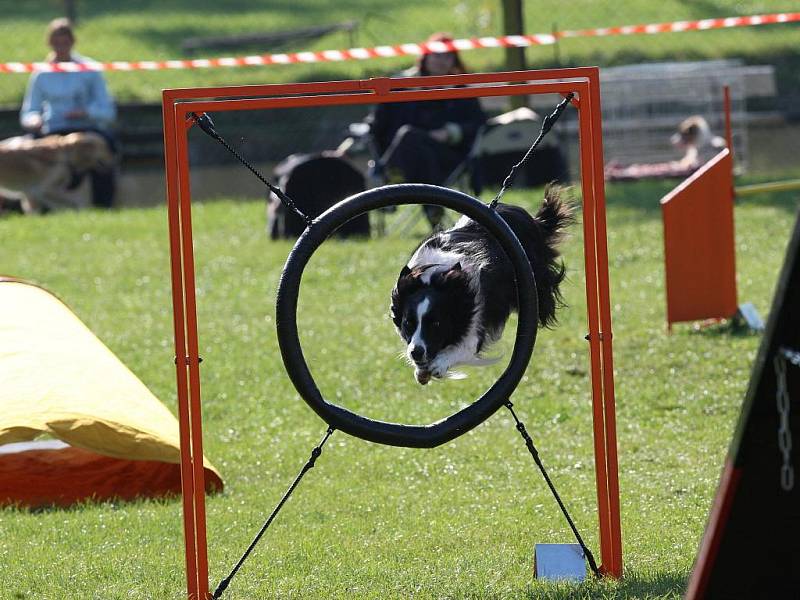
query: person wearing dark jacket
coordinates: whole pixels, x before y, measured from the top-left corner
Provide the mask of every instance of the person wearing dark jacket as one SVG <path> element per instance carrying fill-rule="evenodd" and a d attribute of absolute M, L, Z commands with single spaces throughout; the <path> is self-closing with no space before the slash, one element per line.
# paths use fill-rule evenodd
<path fill-rule="evenodd" d="M 390 183 L 409 182 L 442 185 L 452 171 L 467 158 L 478 132 L 487 119 L 476 98 L 426 101 L 404 102 L 381 104 L 375 108 L 370 118 L 371 132 L 380 157 L 376 164 L 376 171 L 383 174 L 384 179 Z M 466 72 L 458 52 L 423 53 L 414 69 L 405 72 L 406 75 L 415 76 L 458 74 Z M 438 226 L 444 209 L 434 206 L 425 206 L 426 216 L 433 227 Z M 434 34 L 428 41 L 452 41 L 447 34 Z"/>

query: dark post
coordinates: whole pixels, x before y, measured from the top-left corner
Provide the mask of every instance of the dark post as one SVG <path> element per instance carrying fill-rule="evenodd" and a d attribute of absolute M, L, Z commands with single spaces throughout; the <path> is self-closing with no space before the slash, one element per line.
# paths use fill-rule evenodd
<path fill-rule="evenodd" d="M 77 0 L 64 0 L 65 16 L 69 19 L 72 24 L 77 24 Z"/>
<path fill-rule="evenodd" d="M 522 0 L 502 0 L 503 14 L 503 35 L 520 35 L 524 34 L 524 22 L 523 15 Z M 525 47 L 507 47 L 505 50 L 505 66 L 507 70 L 512 71 L 524 70 L 526 67 L 525 54 Z M 510 100 L 512 108 L 517 108 L 528 104 L 526 96 L 512 96 Z"/>

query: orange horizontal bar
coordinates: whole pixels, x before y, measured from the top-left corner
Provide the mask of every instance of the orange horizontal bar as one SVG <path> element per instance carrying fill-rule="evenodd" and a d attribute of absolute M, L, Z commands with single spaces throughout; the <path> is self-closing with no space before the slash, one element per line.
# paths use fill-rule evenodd
<path fill-rule="evenodd" d="M 168 102 L 195 99 L 238 96 L 281 96 L 291 94 L 300 95 L 308 93 L 338 93 L 352 91 L 361 92 L 372 90 L 378 85 L 388 84 L 388 90 L 412 87 L 465 85 L 490 83 L 574 79 L 588 79 L 595 70 L 595 67 L 578 67 L 576 68 L 550 69 L 537 71 L 535 79 L 531 77 L 531 71 L 520 71 L 450 75 L 435 77 L 412 77 L 378 78 L 363 80 L 302 83 L 245 85 L 202 88 L 178 88 L 163 90 L 163 99 Z"/>
<path fill-rule="evenodd" d="M 588 88 L 588 82 L 574 81 L 567 83 L 540 83 L 512 86 L 502 86 L 394 91 L 384 95 L 368 94 L 340 94 L 241 99 L 192 101 L 180 102 L 175 105 L 177 113 L 182 116 L 190 112 L 212 112 L 221 110 L 232 111 L 334 105 L 352 105 L 415 101 L 416 100 L 436 100 L 454 98 L 468 98 L 494 96 L 505 96 L 548 93 L 561 94 L 576 92 L 580 95 Z"/>

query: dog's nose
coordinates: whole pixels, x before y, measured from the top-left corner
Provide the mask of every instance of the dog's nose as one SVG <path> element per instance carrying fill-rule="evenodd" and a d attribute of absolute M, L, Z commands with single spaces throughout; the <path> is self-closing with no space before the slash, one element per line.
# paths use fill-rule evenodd
<path fill-rule="evenodd" d="M 425 350 L 423 346 L 416 345 L 411 348 L 410 355 L 413 360 L 418 362 L 423 358 Z"/>

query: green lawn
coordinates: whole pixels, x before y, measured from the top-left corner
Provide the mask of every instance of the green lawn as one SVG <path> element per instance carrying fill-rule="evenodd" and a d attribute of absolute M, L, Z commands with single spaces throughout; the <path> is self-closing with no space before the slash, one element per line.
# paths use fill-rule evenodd
<path fill-rule="evenodd" d="M 501 2 L 483 0 L 449 0 L 436 4 L 421 0 L 398 3 L 391 0 L 328 2 L 324 0 L 260 3 L 238 0 L 223 3 L 201 0 L 103 2 L 88 0 L 78 3 L 80 52 L 99 60 L 156 60 L 182 58 L 181 43 L 186 37 L 213 36 L 291 29 L 358 19 L 361 25 L 353 45 L 368 46 L 422 41 L 433 31 L 446 30 L 458 37 L 493 36 L 502 34 Z M 776 64 L 781 90 L 800 89 L 800 28 L 795 24 L 718 31 L 566 40 L 558 46 L 559 60 L 563 65 L 614 65 L 641 61 L 733 57 L 760 64 Z M 526 30 L 531 33 L 550 32 L 555 26 L 559 30 L 755 14 L 798 10 L 794 0 L 720 0 L 698 3 L 670 0 L 654 3 L 647 0 L 625 0 L 611 4 L 585 0 L 568 3 L 546 0 L 525 7 Z M 112 93 L 121 100 L 159 101 L 161 88 L 355 78 L 390 73 L 413 62 L 409 59 L 385 59 L 316 65 L 179 71 L 108 73 Z M 62 15 L 62 2 L 15 2 L 0 0 L 0 62 L 41 60 L 46 52 L 43 41 L 44 24 L 51 18 Z M 1 75 L 0 105 L 20 103 L 27 77 L 23 75 Z M 501 67 L 504 55 L 499 49 L 468 52 L 464 58 L 473 70 L 495 70 Z M 352 42 L 345 33 L 336 33 L 313 43 L 297 43 L 286 51 L 350 48 Z M 528 59 L 533 67 L 552 66 L 557 60 L 552 46 L 527 50 Z M 218 56 L 238 53 L 211 51 L 200 56 Z M 271 52 L 254 46 L 243 53 Z"/>
<path fill-rule="evenodd" d="M 505 410 L 463 437 L 434 450 L 400 449 L 369 444 L 336 432 L 319 460 L 226 593 L 225 598 L 678 598 L 685 588 L 760 338 L 718 326 L 697 332 L 687 325 L 666 336 L 660 211 L 656 202 L 670 184 L 609 185 L 609 224 L 625 579 L 574 586 L 541 584 L 532 579 L 532 553 L 535 542 L 572 542 L 570 533 Z M 265 240 L 262 204 L 230 200 L 194 206 L 205 448 L 227 482 L 225 492 L 207 500 L 212 587 L 228 572 L 325 431 L 325 424 L 297 397 L 281 366 L 274 330 L 274 292 L 290 244 Z M 166 214 L 163 208 L 0 219 L 0 272 L 35 280 L 57 293 L 174 412 L 176 408 Z M 482 393 L 504 365 L 470 371 L 469 378 L 419 387 L 397 355 L 402 348 L 386 315 L 390 288 L 415 239 L 384 238 L 367 242 L 329 242 L 313 258 L 302 285 L 299 327 L 309 363 L 326 397 L 371 417 L 426 424 L 453 411 Z M 181 509 L 178 499 L 93 505 L 32 513 L 7 509 L 0 511 L 0 589 L 2 598 L 181 598 L 184 592 Z M 513 400 L 588 544 L 598 554 L 581 233 L 577 226 L 564 248 L 569 273 L 560 327 L 541 332 L 534 358 Z M 746 198 L 736 207 L 738 292 L 766 317 L 798 202 L 796 192 Z M 531 205 L 531 193 L 511 192 L 512 201 Z"/>

